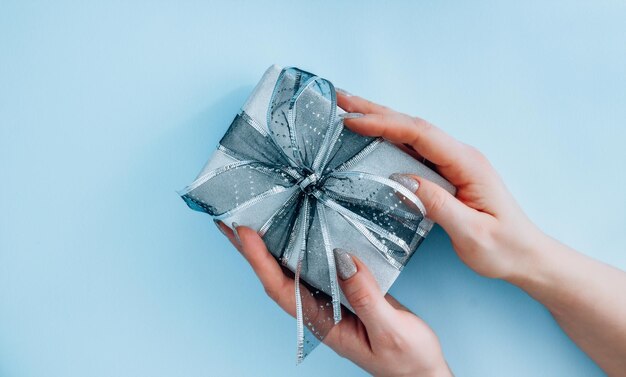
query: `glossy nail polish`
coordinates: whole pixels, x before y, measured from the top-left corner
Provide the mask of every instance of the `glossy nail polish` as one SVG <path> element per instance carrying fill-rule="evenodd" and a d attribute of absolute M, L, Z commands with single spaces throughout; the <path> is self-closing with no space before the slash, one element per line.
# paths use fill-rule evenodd
<path fill-rule="evenodd" d="M 389 180 L 390 179 L 402 185 L 408 189 L 413 192 L 417 191 L 419 187 L 419 182 L 410 176 L 405 174 L 398 173 L 394 173 L 389 176 Z"/>
<path fill-rule="evenodd" d="M 345 250 L 340 248 L 336 248 L 333 250 L 338 276 L 343 280 L 348 279 L 354 275 L 357 271 L 356 266 L 350 254 Z"/>
<path fill-rule="evenodd" d="M 349 97 L 353 95 L 347 91 L 343 89 L 339 88 L 336 87 L 335 90 L 339 93 L 343 95 Z"/>
<path fill-rule="evenodd" d="M 241 243 L 241 242 L 237 229 L 240 226 L 235 222 L 233 222 L 232 225 L 233 232 L 236 240 L 240 245 Z"/>
<path fill-rule="evenodd" d="M 360 118 L 364 116 L 364 114 L 360 113 L 341 113 L 343 114 L 339 114 L 338 117 L 344 119 L 353 119 Z"/>
<path fill-rule="evenodd" d="M 224 236 L 228 237 L 227 233 L 224 230 L 220 225 L 221 223 L 221 221 L 214 221 L 214 223 L 218 229 Z"/>

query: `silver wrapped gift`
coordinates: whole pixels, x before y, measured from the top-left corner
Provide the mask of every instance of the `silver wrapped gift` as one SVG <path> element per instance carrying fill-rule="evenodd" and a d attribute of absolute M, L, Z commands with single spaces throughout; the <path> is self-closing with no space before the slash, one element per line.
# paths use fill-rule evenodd
<path fill-rule="evenodd" d="M 423 205 L 413 193 L 388 177 L 394 173 L 410 173 L 427 178 L 454 194 L 455 188 L 438 174 L 394 145 L 381 139 L 360 136 L 343 127 L 342 118 L 338 115 L 345 112 L 336 106 L 335 88 L 329 81 L 296 68 L 282 68 L 275 65 L 268 68 L 195 181 L 181 192 L 181 196 L 192 209 L 208 213 L 229 226 L 235 223 L 253 228 L 262 236 L 272 254 L 288 269 L 295 274 L 298 330 L 298 360 L 302 359 L 314 345 L 304 334 L 311 332 L 319 340 L 341 317 L 340 304 L 350 307 L 338 286 L 332 250 L 337 247 L 349 250 L 368 266 L 384 293 L 388 290 L 433 225 L 424 215 Z M 315 315 L 317 323 L 310 323 L 311 313 L 307 313 L 307 305 L 326 311 L 328 316 Z M 308 303 L 308 296 L 315 296 L 315 304 Z"/>

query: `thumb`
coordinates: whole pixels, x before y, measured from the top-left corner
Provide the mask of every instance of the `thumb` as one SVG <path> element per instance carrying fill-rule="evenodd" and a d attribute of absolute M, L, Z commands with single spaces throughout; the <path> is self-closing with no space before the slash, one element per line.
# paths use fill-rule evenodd
<path fill-rule="evenodd" d="M 461 202 L 455 197 L 440 186 L 432 182 L 425 178 L 410 174 L 392 174 L 390 178 L 408 188 L 415 193 L 424 205 L 426 212 L 426 216 L 443 227 L 446 232 L 451 235 L 455 235 L 464 234 L 466 225 L 474 214 L 474 210 Z"/>
<path fill-rule="evenodd" d="M 359 318 L 366 328 L 369 335 L 371 336 L 391 328 L 395 312 L 395 310 L 391 305 L 384 297 L 374 277 L 364 263 L 360 261 L 357 257 L 350 255 L 345 249 L 335 248 L 334 252 L 337 269 L 340 280 L 340 285 L 345 296 Z"/>

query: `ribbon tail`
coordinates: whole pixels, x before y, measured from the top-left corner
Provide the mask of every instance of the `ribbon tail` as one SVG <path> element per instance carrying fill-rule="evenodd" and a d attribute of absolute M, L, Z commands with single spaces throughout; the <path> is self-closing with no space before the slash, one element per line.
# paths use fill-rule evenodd
<path fill-rule="evenodd" d="M 310 209 L 310 199 L 305 196 L 302 206 L 302 215 L 300 223 L 299 236 L 302 238 L 298 248 L 298 257 L 295 275 L 296 316 L 297 328 L 297 347 L 296 362 L 297 364 L 301 363 L 305 356 L 304 351 L 304 330 L 303 309 L 300 286 L 300 277 L 303 259 L 306 251 L 308 222 Z"/>
<path fill-rule="evenodd" d="M 397 269 L 400 270 L 404 267 L 392 256 L 392 252 L 389 248 L 376 238 L 375 233 L 382 237 L 391 241 L 402 248 L 406 253 L 410 250 L 404 241 L 394 236 L 385 230 L 347 209 L 335 201 L 323 195 L 318 195 L 317 198 L 326 206 L 340 214 L 341 216 L 366 238 L 388 262 Z"/>
<path fill-rule="evenodd" d="M 295 285 L 296 307 L 297 336 L 297 344 L 296 365 L 302 362 L 304 358 L 304 330 L 303 315 L 302 302 L 300 288 L 300 277 L 302 261 L 303 250 L 298 250 L 298 262 L 295 274 Z"/>
<path fill-rule="evenodd" d="M 318 200 L 316 211 L 319 217 L 320 227 L 328 263 L 329 275 L 329 279 L 331 291 L 332 302 L 334 323 L 336 324 L 341 321 L 341 306 L 335 261 L 330 238 L 330 233 L 328 229 L 328 225 L 324 205 Z"/>

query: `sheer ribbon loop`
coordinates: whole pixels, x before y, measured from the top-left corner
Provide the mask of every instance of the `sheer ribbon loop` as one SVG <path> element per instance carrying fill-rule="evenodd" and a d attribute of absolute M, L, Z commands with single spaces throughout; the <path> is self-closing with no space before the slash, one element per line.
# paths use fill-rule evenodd
<path fill-rule="evenodd" d="M 342 222 L 349 226 L 344 232 L 356 232 L 357 237 L 364 237 L 392 267 L 401 270 L 425 234 L 418 227 L 424 218 L 424 207 L 415 194 L 388 178 L 352 169 L 381 144 L 381 139 L 360 136 L 343 127 L 342 119 L 337 117 L 336 93 L 333 84 L 308 72 L 293 68 L 286 68 L 281 71 L 274 87 L 267 112 L 267 124 L 263 125 L 244 112 L 239 114 L 221 141 L 218 149 L 237 161 L 203 175 L 180 194 L 190 207 L 223 219 L 263 203 L 266 199 L 290 190 L 292 194 L 269 218 L 258 231 L 274 256 L 296 274 L 297 362 L 304 358 L 314 343 L 305 336 L 305 329 L 321 340 L 333 325 L 341 321 L 341 303 L 333 252 L 336 241 L 330 227 Z M 330 295 L 330 302 L 316 299 L 324 294 Z M 333 317 L 325 315 L 326 307 Z M 310 286 L 302 285 L 301 278 Z"/>

